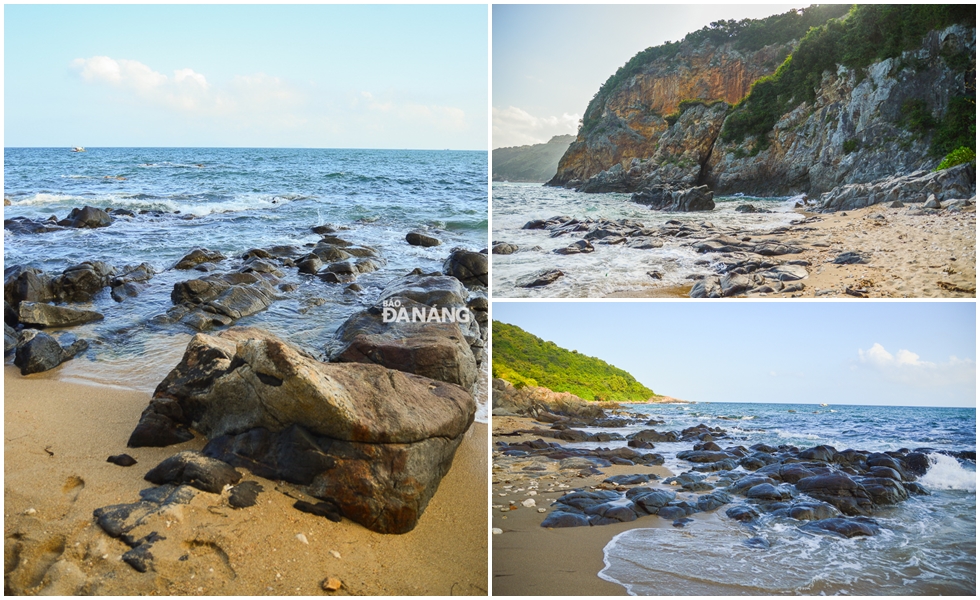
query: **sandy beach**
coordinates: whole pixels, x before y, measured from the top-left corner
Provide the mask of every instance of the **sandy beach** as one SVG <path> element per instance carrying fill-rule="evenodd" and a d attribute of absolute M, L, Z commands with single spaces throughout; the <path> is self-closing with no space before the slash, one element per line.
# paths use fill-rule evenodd
<path fill-rule="evenodd" d="M 809 263 L 809 277 L 803 280 L 804 290 L 790 293 L 769 293 L 769 297 L 965 298 L 976 296 L 976 205 L 970 206 L 959 212 L 941 211 L 926 215 L 917 214 L 919 207 L 892 208 L 879 204 L 856 210 L 822 214 L 800 213 L 811 218 L 806 224 L 794 226 L 785 234 L 770 236 L 782 243 L 792 243 L 803 248 L 803 253 L 780 257 L 785 260 L 803 260 Z M 646 290 L 633 290 L 610 293 L 607 297 L 645 298 L 686 296 L 690 289 L 651 287 Z M 870 257 L 868 264 L 832 265 L 833 258 L 846 251 L 859 252 Z"/>
<path fill-rule="evenodd" d="M 327 578 L 339 579 L 343 586 L 333 595 L 454 595 L 487 593 L 487 536 L 485 512 L 487 424 L 475 423 L 467 433 L 450 470 L 414 530 L 404 535 L 380 535 L 348 520 L 337 523 L 293 509 L 293 499 L 278 491 L 276 482 L 246 474 L 245 479 L 258 481 L 264 489 L 254 507 L 233 510 L 224 496 L 200 492 L 189 504 L 174 507 L 159 534 L 165 538 L 153 545 L 154 568 L 141 574 L 119 558 L 130 547 L 104 533 L 93 521 L 93 510 L 112 504 L 136 502 L 140 490 L 153 486 L 142 479 L 145 472 L 178 451 L 204 447 L 203 438 L 165 448 L 126 448 L 126 441 L 151 395 L 145 391 L 61 381 L 56 371 L 24 377 L 9 364 L 4 370 L 5 458 L 4 470 L 5 594 L 85 594 L 118 595 L 153 594 L 233 595 L 278 594 L 306 595 L 327 594 L 320 585 Z M 124 468 L 105 461 L 108 456 L 128 452 L 139 464 Z"/>
<path fill-rule="evenodd" d="M 502 530 L 501 534 L 493 534 L 493 594 L 501 595 L 627 595 L 624 587 L 601 579 L 596 575 L 603 567 L 603 549 L 616 534 L 637 527 L 671 527 L 671 521 L 658 518 L 647 518 L 640 524 L 633 522 L 594 527 L 581 527 L 552 529 L 539 526 L 547 515 L 537 509 L 549 507 L 551 502 L 572 488 L 599 486 L 605 477 L 620 474 L 644 473 L 667 477 L 673 474 L 665 467 L 617 466 L 603 468 L 604 475 L 584 477 L 573 471 L 559 471 L 555 461 L 548 461 L 547 470 L 522 472 L 523 463 L 510 463 L 506 469 L 495 464 L 492 477 L 491 498 L 493 528 Z M 501 435 L 536 426 L 532 419 L 521 417 L 493 417 L 493 441 L 513 442 L 538 439 L 537 435 Z M 536 507 L 525 507 L 520 504 L 529 497 L 535 498 Z M 512 500 L 517 509 L 505 510 Z M 527 496 L 528 491 L 535 491 L 534 496 Z"/>

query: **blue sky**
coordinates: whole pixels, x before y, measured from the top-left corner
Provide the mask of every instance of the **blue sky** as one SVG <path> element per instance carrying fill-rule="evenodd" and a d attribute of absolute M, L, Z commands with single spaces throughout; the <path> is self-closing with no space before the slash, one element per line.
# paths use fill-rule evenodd
<path fill-rule="evenodd" d="M 4 146 L 198 146 L 486 149 L 488 101 L 488 8 L 484 5 L 445 6 L 198 5 L 41 5 L 4 6 Z"/>
<path fill-rule="evenodd" d="M 492 319 L 515 325 L 562 347 L 602 359 L 625 370 L 656 392 L 685 400 L 719 402 L 809 403 L 976 407 L 976 305 L 972 302 L 650 302 L 571 302 L 555 303 L 494 301 Z"/>
<path fill-rule="evenodd" d="M 809 5 L 805 4 L 735 4 L 717 5 L 687 3 L 672 5 L 493 5 L 493 55 L 492 148 L 545 142 L 556 134 L 576 134 L 578 121 L 592 97 L 606 80 L 639 51 L 670 41 L 677 41 L 714 21 L 725 19 L 760 18 Z"/>

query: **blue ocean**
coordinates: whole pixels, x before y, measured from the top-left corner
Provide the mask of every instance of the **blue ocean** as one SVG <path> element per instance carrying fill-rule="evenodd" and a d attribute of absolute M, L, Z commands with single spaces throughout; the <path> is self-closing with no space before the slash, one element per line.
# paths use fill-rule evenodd
<path fill-rule="evenodd" d="M 5 217 L 64 218 L 73 208 L 87 206 L 132 210 L 134 216 L 117 216 L 111 226 L 98 229 L 68 229 L 38 234 L 4 233 L 4 267 L 26 264 L 55 273 L 87 260 L 101 260 L 118 267 L 148 262 L 158 273 L 139 296 L 117 304 L 105 290 L 90 307 L 106 315 L 104 321 L 71 329 L 72 334 L 94 341 L 86 359 L 72 361 L 61 368 L 67 376 L 104 380 L 151 390 L 179 359 L 191 331 L 150 326 L 149 320 L 171 308 L 170 293 L 175 282 L 201 275 L 195 271 L 168 270 L 194 247 L 204 247 L 232 258 L 252 249 L 283 245 L 302 247 L 320 239 L 310 228 L 330 223 L 349 242 L 376 248 L 388 264 L 377 271 L 360 276 L 356 282 L 364 289 L 357 294 L 286 268 L 286 281 L 299 287 L 264 311 L 241 320 L 236 324 L 263 327 L 317 355 L 339 325 L 352 313 L 373 303 L 386 283 L 416 268 L 438 272 L 454 246 L 477 251 L 487 247 L 488 209 L 487 186 L 487 152 L 451 151 L 307 149 L 108 148 L 92 148 L 77 153 L 65 148 L 6 148 L 4 154 Z M 426 248 L 406 244 L 405 233 L 421 230 L 443 241 L 441 246 Z M 136 370 L 133 361 L 114 359 L 140 357 Z"/>
<path fill-rule="evenodd" d="M 698 514 L 695 522 L 680 530 L 655 517 L 635 522 L 637 527 L 619 534 L 605 547 L 605 567 L 598 576 L 623 586 L 634 595 L 762 595 L 785 594 L 810 595 L 973 595 L 976 588 L 976 408 L 893 407 L 846 405 L 701 403 L 658 405 L 623 405 L 631 411 L 666 421 L 654 429 L 676 431 L 702 423 L 724 429 L 729 437 L 717 441 L 722 447 L 763 443 L 773 446 L 784 444 L 805 448 L 827 444 L 839 450 L 854 449 L 881 452 L 903 449 L 926 449 L 932 465 L 918 481 L 931 493 L 927 496 L 914 496 L 898 505 L 882 508 L 873 517 L 881 527 L 880 535 L 847 539 L 807 533 L 789 518 L 764 515 L 756 525 L 746 526 L 724 516 L 725 510 Z M 690 442 L 657 443 L 655 451 L 665 456 L 665 466 L 675 473 L 687 471 L 692 464 L 676 459 L 676 452 L 692 448 Z M 770 546 L 764 549 L 744 543 L 750 537 L 763 537 Z M 625 434 L 651 427 L 641 422 L 615 430 Z M 572 446 L 615 447 L 626 442 L 568 444 Z"/>

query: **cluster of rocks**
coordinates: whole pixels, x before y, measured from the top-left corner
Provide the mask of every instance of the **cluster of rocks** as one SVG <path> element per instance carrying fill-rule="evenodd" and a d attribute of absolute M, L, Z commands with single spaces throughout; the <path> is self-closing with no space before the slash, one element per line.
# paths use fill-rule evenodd
<path fill-rule="evenodd" d="M 646 205 L 655 210 L 671 212 L 684 212 L 709 211 L 714 209 L 713 192 L 705 185 L 684 189 L 678 189 L 669 185 L 654 185 L 632 195 L 631 201 L 637 203 Z"/>
<path fill-rule="evenodd" d="M 53 216 L 43 220 L 35 220 L 24 217 L 18 217 L 4 220 L 4 228 L 12 233 L 25 234 L 43 233 L 60 230 L 67 228 L 97 228 L 106 227 L 112 224 L 113 220 L 110 212 L 117 213 L 112 209 L 108 212 L 99 208 L 87 206 L 80 209 L 75 207 L 63 220 Z M 133 212 L 122 210 L 118 214 L 127 214 L 131 216 Z"/>
<path fill-rule="evenodd" d="M 492 416 L 511 416 L 524 415 L 555 425 L 557 430 L 561 426 L 571 427 L 592 426 L 599 422 L 605 424 L 597 426 L 620 426 L 621 422 L 610 424 L 609 417 L 604 409 L 619 406 L 614 403 L 588 402 L 568 392 L 555 392 L 545 387 L 527 386 L 518 389 L 505 379 L 495 378 L 492 382 Z"/>
<path fill-rule="evenodd" d="M 851 210 L 880 203 L 920 204 L 926 209 L 937 209 L 950 206 L 968 206 L 976 203 L 976 190 L 975 169 L 973 164 L 968 163 L 939 171 L 916 171 L 906 175 L 899 175 L 878 180 L 871 183 L 858 183 L 839 186 L 821 195 L 819 199 L 819 210 L 826 212 L 842 210 Z"/>

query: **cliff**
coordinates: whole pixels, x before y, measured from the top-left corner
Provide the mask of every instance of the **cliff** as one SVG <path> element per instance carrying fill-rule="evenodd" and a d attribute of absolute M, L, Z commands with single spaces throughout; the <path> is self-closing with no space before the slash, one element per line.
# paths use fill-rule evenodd
<path fill-rule="evenodd" d="M 553 136 L 547 143 L 513 147 L 499 148 L 492 151 L 492 181 L 531 182 L 546 182 L 555 175 L 559 161 L 570 145 L 576 138 L 572 135 Z"/>
<path fill-rule="evenodd" d="M 739 192 L 755 195 L 819 194 L 845 184 L 864 183 L 935 167 L 945 154 L 963 145 L 975 150 L 975 5 L 863 5 L 806 32 L 801 38 L 747 50 L 739 37 L 754 26 L 742 27 L 719 44 L 715 38 L 691 35 L 673 48 L 645 50 L 651 60 L 631 61 L 601 89 L 589 107 L 579 135 L 560 162 L 557 175 L 548 183 L 591 192 L 631 192 L 661 185 L 688 187 L 705 184 L 721 195 Z M 767 26 L 755 27 L 755 46 L 767 39 Z"/>

